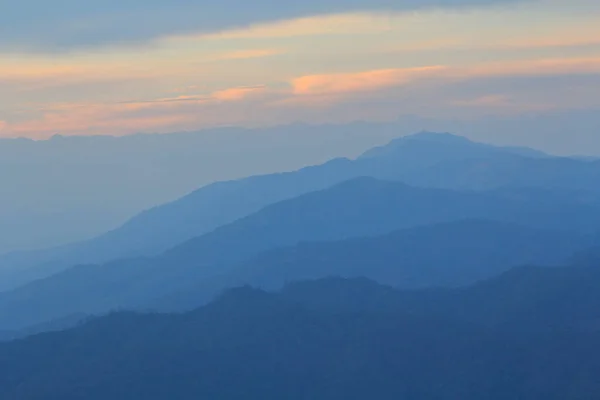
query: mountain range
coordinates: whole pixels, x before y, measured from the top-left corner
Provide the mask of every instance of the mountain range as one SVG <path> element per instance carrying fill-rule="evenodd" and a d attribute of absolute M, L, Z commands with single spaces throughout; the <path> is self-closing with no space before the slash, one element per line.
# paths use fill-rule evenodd
<path fill-rule="evenodd" d="M 158 256 L 117 260 L 105 264 L 76 266 L 13 290 L 0 293 L 0 327 L 12 330 L 75 314 L 103 313 L 113 309 L 154 307 L 157 299 L 164 297 L 176 298 L 192 289 L 194 298 L 207 302 L 219 289 L 241 283 L 253 283 L 255 278 L 273 282 L 304 277 L 325 277 L 328 271 L 351 274 L 352 268 L 360 268 L 356 272 L 405 287 L 466 284 L 489 277 L 513 266 L 526 263 L 559 264 L 596 243 L 594 228 L 600 225 L 600 204 L 548 202 L 535 191 L 530 196 L 495 193 L 467 192 L 413 187 L 397 182 L 382 181 L 372 178 L 355 178 L 332 187 L 273 204 L 256 213 L 181 244 Z M 306 260 L 310 244 L 286 250 L 278 248 L 316 241 L 322 242 L 314 260 Z M 363 268 L 347 260 L 353 249 L 360 249 L 365 258 Z M 465 219 L 486 219 L 490 222 L 461 222 Z M 283 271 L 278 255 L 283 255 L 286 267 Z M 319 258 L 330 256 L 327 268 Z M 448 273 L 440 275 L 444 267 L 449 269 Z M 367 264 L 380 268 L 368 269 Z M 399 229 L 410 229 L 395 234 Z"/>
<path fill-rule="evenodd" d="M 33 280 L 49 276 L 77 264 L 101 263 L 122 258 L 158 255 L 188 240 L 202 235 L 256 212 L 269 205 L 311 192 L 325 189 L 349 179 L 366 176 L 387 180 L 401 181 L 415 186 L 467 190 L 514 190 L 513 196 L 523 196 L 522 191 L 536 189 L 543 191 L 552 201 L 561 198 L 569 202 L 592 203 L 597 201 L 599 195 L 596 183 L 600 177 L 600 162 L 554 157 L 527 148 L 498 147 L 474 142 L 454 135 L 423 132 L 419 134 L 397 139 L 387 145 L 370 150 L 356 159 L 335 159 L 324 164 L 292 172 L 250 177 L 240 180 L 220 182 L 206 186 L 176 201 L 143 212 L 122 226 L 94 239 L 46 250 L 10 254 L 0 257 L 0 290 L 12 289 Z"/>
<path fill-rule="evenodd" d="M 340 158 L 299 170 L 213 183 L 175 201 L 141 212 L 124 225 L 95 238 L 45 250 L 0 255 L 0 396 L 3 400 L 136 399 L 339 399 L 478 400 L 482 399 L 589 400 L 600 397 L 600 352 L 600 192 L 597 187 L 600 163 L 593 159 L 555 157 L 527 148 L 491 146 L 448 134 L 426 132 L 394 140 L 352 159 Z"/>
<path fill-rule="evenodd" d="M 557 158 L 530 149 L 497 147 L 478 143 L 454 135 L 422 132 L 373 149 L 354 160 L 338 159 L 294 172 L 260 176 L 212 184 L 178 200 L 140 214 L 121 228 L 93 240 L 45 251 L 6 255 L 1 273 L 4 292 L 0 292 L 0 331 L 26 330 L 83 315 L 95 314 L 123 308 L 134 309 L 186 310 L 204 304 L 222 289 L 246 283 L 275 289 L 289 281 L 318 278 L 333 275 L 351 277 L 363 276 L 402 288 L 449 287 L 463 286 L 491 277 L 519 265 L 564 265 L 597 246 L 600 205 L 591 177 L 582 172 L 596 169 L 596 162 Z M 470 188 L 444 188 L 456 173 L 454 165 L 487 164 L 484 186 L 475 178 Z M 540 185 L 522 185 L 523 179 L 508 185 L 517 165 L 523 170 L 518 176 L 548 174 L 547 181 L 540 179 Z M 424 185 L 434 172 L 449 179 L 442 185 Z M 494 168 L 512 173 L 496 179 L 487 173 Z M 569 177 L 579 171 L 579 179 Z M 401 182 L 413 180 L 413 186 Z"/>
<path fill-rule="evenodd" d="M 214 182 L 280 171 L 292 171 L 307 165 L 322 163 L 334 157 L 354 157 L 370 147 L 381 144 L 400 135 L 395 124 L 355 123 L 342 125 L 308 125 L 302 124 L 256 129 L 224 128 L 168 134 L 139 134 L 120 137 L 104 136 L 55 136 L 47 140 L 13 139 L 0 138 L 0 248 L 0 254 L 12 251 L 42 249 L 89 239 L 115 228 L 142 210 L 177 199 L 200 187 Z"/>

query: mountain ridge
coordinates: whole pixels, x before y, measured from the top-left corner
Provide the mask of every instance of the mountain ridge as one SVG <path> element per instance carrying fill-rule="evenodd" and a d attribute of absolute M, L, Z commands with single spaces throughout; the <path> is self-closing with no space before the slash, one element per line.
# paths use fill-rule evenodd
<path fill-rule="evenodd" d="M 472 218 L 482 218 L 522 224 L 543 229 L 560 228 L 586 234 L 585 229 L 600 225 L 600 203 L 582 209 L 578 204 L 568 208 L 561 202 L 540 207 L 539 197 L 509 198 L 484 193 L 451 191 L 442 189 L 415 188 L 405 184 L 364 177 L 350 180 L 336 186 L 271 205 L 256 213 L 178 246 L 157 257 L 116 261 L 101 265 L 90 265 L 71 268 L 44 280 L 37 281 L 11 292 L 0 293 L 0 328 L 7 329 L 19 328 L 71 314 L 101 312 L 112 308 L 139 307 L 194 284 L 217 278 L 243 262 L 265 251 L 306 241 L 326 241 L 382 235 L 400 229 Z M 578 211 L 571 216 L 570 209 Z"/>
<path fill-rule="evenodd" d="M 354 160 L 338 158 L 317 166 L 308 167 L 292 172 L 255 176 L 239 180 L 220 182 L 203 187 L 175 201 L 142 212 L 123 225 L 91 240 L 51 249 L 0 256 L 0 290 L 13 288 L 32 280 L 48 276 L 76 264 L 107 262 L 118 258 L 156 255 L 189 239 L 203 234 L 255 212 L 268 205 L 316 190 L 321 190 L 356 176 L 371 176 L 385 179 L 402 180 L 403 176 L 416 168 L 431 167 L 447 157 L 455 157 L 454 152 L 434 144 L 437 140 L 423 140 L 423 136 L 414 135 L 404 137 L 390 143 L 388 148 L 392 148 L 398 143 L 416 143 L 419 147 L 419 155 L 410 150 L 386 160 L 375 157 L 365 157 Z M 504 154 L 510 157 L 518 157 L 506 149 L 477 143 L 455 136 L 453 140 L 465 143 L 468 149 L 485 149 L 485 153 Z M 438 146 L 434 153 L 432 146 Z"/>

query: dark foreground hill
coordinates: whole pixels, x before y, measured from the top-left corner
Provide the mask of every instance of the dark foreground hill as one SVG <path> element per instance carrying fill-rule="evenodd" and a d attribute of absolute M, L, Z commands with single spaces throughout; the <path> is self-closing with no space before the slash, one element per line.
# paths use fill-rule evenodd
<path fill-rule="evenodd" d="M 0 397 L 5 400 L 87 399 L 148 400 L 207 398 L 214 399 L 384 399 L 496 400 L 515 399 L 548 400 L 590 400 L 600 397 L 600 333 L 597 327 L 584 330 L 564 326 L 560 329 L 546 323 L 555 310 L 580 310 L 570 320 L 580 322 L 598 318 L 598 297 L 589 297 L 592 290 L 600 289 L 600 274 L 592 269 L 520 269 L 519 270 L 471 289 L 451 290 L 445 294 L 448 303 L 463 302 L 463 313 L 471 313 L 469 320 L 453 314 L 440 315 L 448 304 L 430 302 L 431 292 L 401 292 L 363 280 L 330 279 L 292 285 L 279 294 L 267 293 L 246 287 L 229 291 L 208 306 L 186 314 L 175 315 L 116 313 L 63 332 L 44 334 L 0 345 Z M 521 304 L 497 309 L 493 306 L 498 296 L 507 298 L 519 294 Z M 526 312 L 535 323 L 534 330 L 523 331 L 517 322 Z M 507 322 L 502 328 L 488 322 L 489 317 Z M 483 318 L 476 310 L 486 310 Z M 537 281 L 545 282 L 538 291 Z M 466 299 L 480 290 L 480 295 Z"/>

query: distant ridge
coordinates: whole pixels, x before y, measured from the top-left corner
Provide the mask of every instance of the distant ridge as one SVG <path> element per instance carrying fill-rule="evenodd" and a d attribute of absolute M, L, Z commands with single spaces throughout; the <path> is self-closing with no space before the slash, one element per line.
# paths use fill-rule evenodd
<path fill-rule="evenodd" d="M 142 212 L 120 227 L 90 240 L 47 250 L 29 252 L 0 256 L 0 290 L 13 288 L 32 280 L 48 276 L 76 264 L 105 262 L 119 258 L 157 255 L 183 242 L 253 213 L 268 205 L 316 190 L 321 190 L 353 177 L 368 176 L 391 180 L 402 180 L 414 185 L 420 185 L 421 175 L 428 177 L 426 171 L 446 162 L 476 158 L 494 159 L 504 165 L 507 159 L 517 157 L 512 150 L 472 142 L 462 137 L 428 132 L 404 137 L 393 141 L 386 146 L 366 153 L 356 160 L 336 159 L 318 166 L 305 168 L 294 172 L 255 176 L 244 179 L 217 183 L 203 187 L 176 201 Z M 435 182 L 424 186 L 437 186 Z M 158 135 L 155 140 L 164 139 Z M 449 147 L 446 143 L 456 143 Z"/>
<path fill-rule="evenodd" d="M 357 160 L 336 159 L 321 165 L 305 168 L 298 171 L 250 177 L 245 179 L 217 183 L 203 187 L 176 201 L 143 212 L 121 227 L 91 240 L 44 251 L 11 254 L 0 258 L 0 290 L 11 289 L 40 278 L 44 278 L 78 264 L 101 263 L 122 258 L 156 256 L 192 238 L 201 236 L 225 225 L 256 212 L 269 205 L 314 191 L 322 190 L 349 179 L 365 176 L 387 180 L 405 182 L 413 186 L 474 191 L 518 188 L 543 189 L 562 199 L 564 206 L 580 204 L 591 210 L 600 197 L 600 163 L 557 157 L 528 157 L 520 155 L 523 151 L 477 143 L 449 134 L 421 133 L 392 141 L 389 145 Z M 579 224 L 582 228 L 587 223 L 582 219 Z"/>
<path fill-rule="evenodd" d="M 160 134 L 136 134 L 117 137 L 105 135 L 71 136 L 56 135 L 44 140 L 0 138 L 0 255 L 13 251 L 47 248 L 91 238 L 117 227 L 142 210 L 177 199 L 200 187 L 213 182 L 281 171 L 292 171 L 307 165 L 323 163 L 335 156 L 354 157 L 372 146 L 381 144 L 398 135 L 392 124 L 370 123 L 362 124 L 283 126 L 251 129 L 228 127 L 191 132 Z"/>

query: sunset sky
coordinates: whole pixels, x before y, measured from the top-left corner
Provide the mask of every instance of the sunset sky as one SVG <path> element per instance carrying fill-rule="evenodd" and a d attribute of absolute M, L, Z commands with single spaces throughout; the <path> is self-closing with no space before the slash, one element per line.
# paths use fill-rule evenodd
<path fill-rule="evenodd" d="M 600 109 L 600 1 L 596 0 L 371 0 L 344 0 L 308 1 L 293 5 L 267 0 L 242 2 L 238 0 L 209 1 L 109 0 L 93 5 L 73 0 L 24 0 L 0 7 L 0 136 L 45 138 L 58 133 L 66 135 L 109 134 L 119 135 L 137 132 L 170 132 L 225 125 L 260 126 L 296 122 L 344 122 L 352 120 L 392 120 L 402 115 L 436 118 L 475 119 L 537 113 L 549 114 Z"/>

